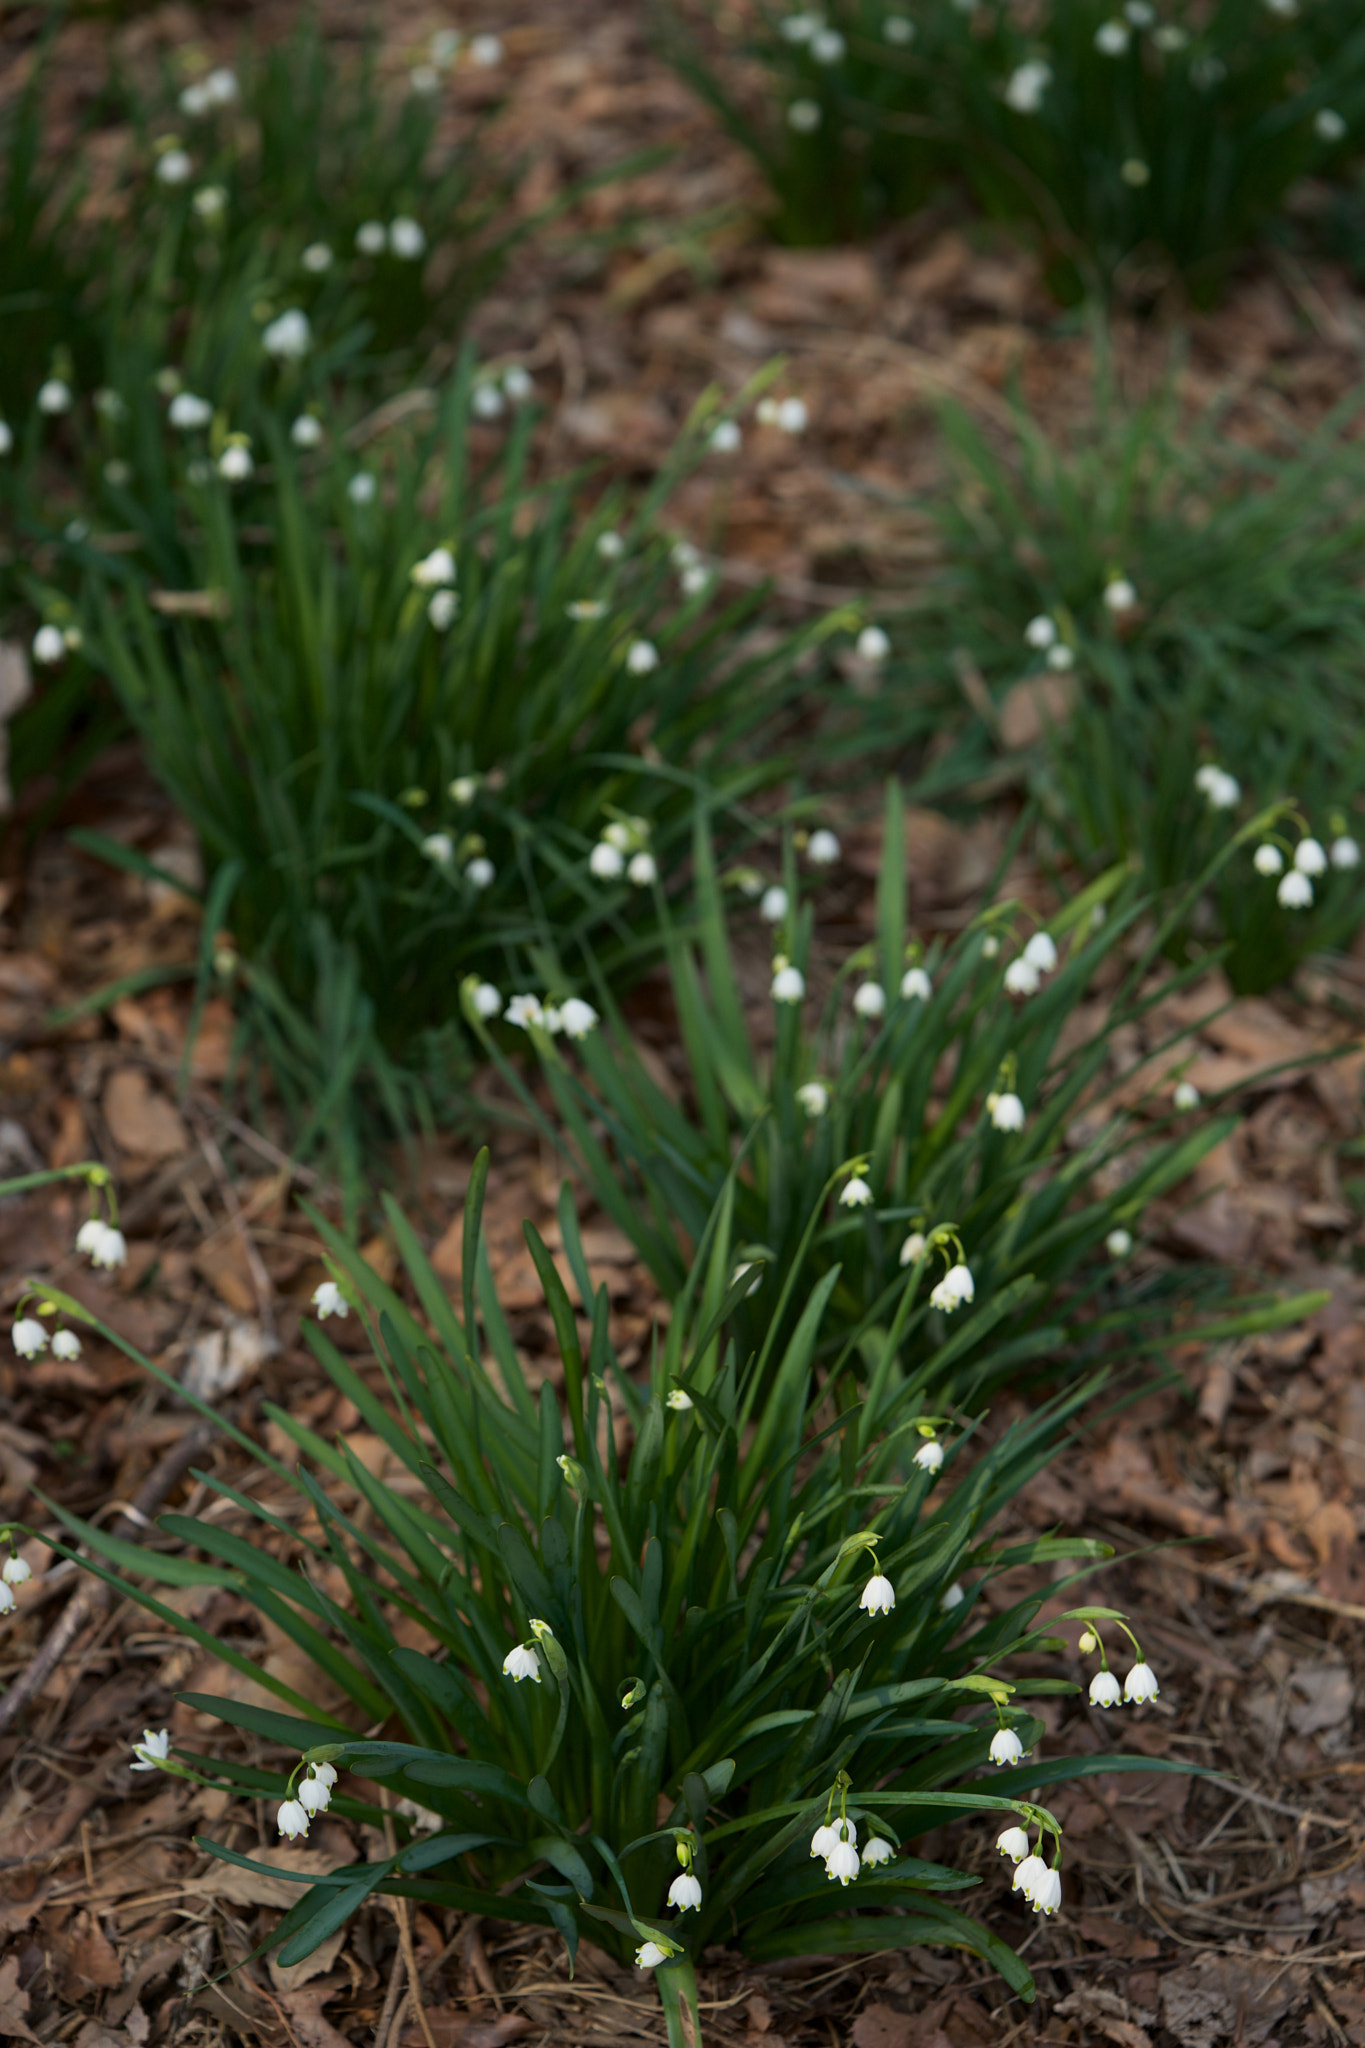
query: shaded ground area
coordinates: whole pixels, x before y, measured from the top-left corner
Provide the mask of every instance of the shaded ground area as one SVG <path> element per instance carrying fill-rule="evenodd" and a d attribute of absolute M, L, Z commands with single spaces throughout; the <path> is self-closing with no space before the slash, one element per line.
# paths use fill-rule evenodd
<path fill-rule="evenodd" d="M 1207 984 L 1151 1020 L 1151 1040 L 1186 1025 L 1191 1079 L 1241 1110 L 1241 1129 L 1144 1229 L 1139 1272 L 1196 1259 L 1330 1297 L 1299 1329 L 1176 1356 L 1177 1381 L 1125 1380 L 1136 1400 L 1092 1418 L 1016 1506 L 1021 1526 L 1100 1534 L 1119 1550 L 1098 1595 L 1129 1608 L 1162 1678 L 1161 1699 L 1136 1716 L 1050 1702 L 1043 1753 L 1123 1747 L 1195 1763 L 1220 1778 L 1097 1779 L 1058 1794 L 1068 1851 L 1064 1914 L 1039 1926 L 1011 1899 L 987 1829 L 944 1831 L 923 1848 L 983 1875 L 971 1907 L 1028 1954 L 1040 1996 L 1026 2009 L 978 1965 L 941 1951 L 748 1969 L 718 1952 L 703 1983 L 708 2040 L 757 2048 L 1001 2048 L 1013 2040 L 1160 2048 L 1365 2040 L 1365 1702 L 1365 1326 L 1359 1053 L 1315 1064 L 1359 1039 L 1365 972 L 1349 959 L 1306 971 L 1291 995 L 1239 1003 L 1199 1030 L 1221 991 Z M 763 247 L 751 173 L 648 52 L 641 8 L 532 7 L 502 22 L 508 52 L 507 146 L 526 153 L 525 205 L 646 141 L 676 145 L 676 161 L 591 197 L 544 249 L 529 250 L 475 322 L 481 345 L 531 362 L 549 402 L 546 451 L 647 470 L 708 380 L 734 388 L 778 351 L 813 416 L 806 438 L 750 433 L 742 460 L 690 483 L 678 515 L 741 576 L 770 571 L 794 604 L 876 584 L 899 592 L 926 561 L 927 525 L 901 502 L 936 475 L 932 403 L 948 391 L 990 422 L 1011 375 L 1059 427 L 1088 401 L 1087 342 L 1044 296 L 1028 257 L 943 210 L 862 251 L 800 256 Z M 99 2048 L 248 2040 L 307 2048 L 362 2041 L 408 2048 L 663 2040 L 653 1990 L 588 1948 L 575 1985 L 548 1940 L 485 1923 L 374 1909 L 291 1973 L 259 1961 L 205 1985 L 260 1942 L 291 1893 L 199 1854 L 195 1831 L 257 1854 L 273 1833 L 261 1805 L 129 1773 L 130 1743 L 149 1725 L 254 1761 L 250 1741 L 196 1717 L 173 1694 L 241 1685 L 142 1611 L 108 1604 L 36 1539 L 24 1550 L 36 1572 L 0 1637 L 0 1678 L 32 1698 L 0 1731 L 0 2034 Z M 223 1091 L 231 1019 L 212 1004 L 180 1088 L 188 1000 L 183 979 L 92 1009 L 81 1002 L 120 977 L 192 960 L 198 937 L 182 898 L 88 861 L 63 836 L 85 823 L 172 866 L 192 858 L 187 833 L 126 752 L 101 760 L 49 830 L 25 832 L 45 793 L 31 790 L 0 862 L 0 1172 L 99 1157 L 117 1174 L 132 1253 L 116 1283 L 74 1267 L 75 1200 L 62 1193 L 9 1204 L 0 1220 L 0 1283 L 8 1306 L 32 1272 L 87 1298 L 122 1334 L 273 1449 L 259 1403 L 273 1398 L 378 1466 L 386 1454 L 299 1341 L 300 1311 L 323 1271 L 304 1200 L 333 1211 L 334 1194 L 289 1160 L 284 1130 Z M 267 1500 L 271 1479 L 111 1347 L 91 1342 L 80 1360 L 0 1363 L 0 1513 L 52 1530 L 42 1494 L 154 1544 L 156 1513 L 206 1504 L 194 1463 Z M 1193 400 L 1232 387 L 1239 432 L 1267 440 L 1310 422 L 1358 378 L 1364 307 L 1328 266 L 1248 274 L 1219 312 L 1196 322 L 1185 379 Z M 529 1216 L 553 1247 L 561 1161 L 513 1130 L 497 1138 L 486 1230 L 518 1347 L 547 1371 L 551 1336 L 519 1225 Z M 981 836 L 923 812 L 911 829 L 912 913 L 926 931 L 963 921 L 990 867 Z M 414 1221 L 453 1282 L 470 1147 L 453 1139 L 395 1167 Z M 841 950 L 867 933 L 877 852 L 872 791 L 847 798 L 848 869 L 827 900 L 821 942 Z M 624 1240 L 588 1213 L 585 1247 L 608 1287 L 626 1362 L 641 1358 L 656 1303 Z M 187 40 L 273 33 L 285 11 L 260 7 L 211 15 L 157 8 L 118 31 L 138 62 Z M 195 1617 L 295 1683 L 308 1676 L 230 1593 L 193 1589 Z M 372 1852 L 367 1832 L 330 1816 L 289 1865 L 322 1869 Z M 58 71 L 75 105 L 99 72 L 104 22 L 74 23 Z M 395 62 L 408 61 L 438 20 L 406 6 L 384 15 Z M 1138 383 L 1165 365 L 1159 341 L 1121 331 L 1120 355 Z M 641 1034 L 671 1058 L 668 1012 L 650 987 L 636 1003 Z M 1114 1048 L 1137 1098 L 1152 1078 L 1137 1037 Z M 32 26 L 15 14 L 0 46 L 12 67 Z M 369 9 L 327 8 L 338 34 L 364 27 Z M 395 1254 L 381 1235 L 366 1250 L 389 1273 Z"/>

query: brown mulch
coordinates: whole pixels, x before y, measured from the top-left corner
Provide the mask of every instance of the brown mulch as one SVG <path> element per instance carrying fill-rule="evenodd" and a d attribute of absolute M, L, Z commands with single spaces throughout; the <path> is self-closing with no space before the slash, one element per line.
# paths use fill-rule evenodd
<path fill-rule="evenodd" d="M 702 1975 L 706 2039 L 722 2048 L 1002 2048 L 1014 2041 L 1150 2047 L 1365 2042 L 1365 1658 L 1365 1180 L 1360 1170 L 1360 1056 L 1309 1064 L 1360 1036 L 1365 973 L 1348 959 L 1198 1027 L 1220 992 L 1212 983 L 1115 1052 L 1138 1099 L 1158 1024 L 1188 1029 L 1191 1078 L 1241 1112 L 1239 1130 L 1146 1226 L 1134 1269 L 1144 1279 L 1193 1258 L 1330 1298 L 1298 1328 L 1177 1355 L 1180 1378 L 1078 1428 L 1072 1444 L 1017 1502 L 1017 1526 L 1099 1534 L 1119 1551 L 1094 1596 L 1129 1609 L 1162 1679 L 1161 1699 L 1140 1714 L 1104 1717 L 1075 1698 L 1047 1702 L 1044 1754 L 1126 1748 L 1207 1766 L 1213 1778 L 1092 1778 L 1055 1795 L 1068 1842 L 1065 1912 L 1038 1926 L 1011 1900 L 987 1830 L 944 1830 L 923 1849 L 982 1872 L 974 1909 L 1029 1956 L 1040 1997 L 1025 2009 L 980 1964 L 940 1950 L 754 1969 L 717 1952 Z M 509 54 L 505 146 L 527 158 L 524 205 L 648 142 L 673 147 L 668 165 L 592 195 L 546 243 L 527 249 L 475 320 L 482 347 L 530 362 L 547 403 L 547 457 L 597 455 L 627 474 L 648 471 L 707 382 L 735 390 L 775 353 L 812 414 L 806 437 L 747 428 L 743 458 L 711 461 L 678 501 L 678 520 L 740 579 L 768 572 L 795 606 L 877 586 L 894 595 L 922 570 L 931 539 L 908 502 L 939 474 L 933 407 L 944 394 L 999 422 L 1012 379 L 1057 427 L 1079 416 L 1089 392 L 1087 342 L 1047 299 L 1029 255 L 945 209 L 855 251 L 789 253 L 763 243 L 753 174 L 648 49 L 642 6 L 528 3 L 500 21 Z M 173 865 L 194 857 L 182 823 L 124 750 L 99 762 L 32 846 L 20 815 L 0 861 L 0 1175 L 97 1156 L 116 1174 L 132 1252 L 116 1281 L 73 1265 L 76 1201 L 63 1191 L 4 1206 L 0 1280 L 7 1306 L 33 1271 L 71 1289 L 175 1377 L 190 1375 L 270 1449 L 267 1398 L 377 1460 L 384 1454 L 299 1341 L 300 1314 L 323 1269 L 303 1199 L 338 1215 L 335 1192 L 290 1159 L 284 1127 L 223 1098 L 231 1018 L 212 1004 L 180 1091 L 187 1002 L 183 979 L 53 1022 L 112 980 L 193 959 L 198 934 L 182 900 L 75 853 L 63 833 L 84 823 Z M 251 2040 L 275 2048 L 422 2048 L 396 1917 L 377 1907 L 295 1973 L 259 1961 L 210 1986 L 269 1930 L 285 1894 L 198 1854 L 195 1831 L 255 1852 L 270 1835 L 258 1805 L 129 1772 L 130 1743 L 150 1724 L 247 1760 L 252 1748 L 173 1698 L 238 1682 L 138 1610 L 104 1605 L 34 1537 L 17 1618 L 0 1626 L 0 1679 L 15 1683 L 65 1625 L 67 1652 L 0 1738 L 0 2036 L 122 2048 Z M 192 1413 L 110 1347 L 91 1341 L 79 1361 L 0 1362 L 0 1514 L 52 1531 L 36 1489 L 135 1538 L 162 1508 L 194 1513 L 206 1498 L 189 1462 L 268 1498 L 266 1472 L 224 1442 L 191 1437 Z M 588 1946 L 571 1985 L 560 1952 L 538 1933 L 417 1911 L 407 1927 L 435 2048 L 664 2039 L 653 1990 Z M 1358 378 L 1363 308 L 1332 267 L 1279 265 L 1239 279 L 1223 308 L 1195 322 L 1183 383 L 1193 403 L 1232 390 L 1234 430 L 1264 440 L 1311 423 Z M 529 1216 L 551 1243 L 563 1162 L 522 1132 L 497 1134 L 486 1229 L 516 1341 L 532 1365 L 550 1370 L 551 1337 L 519 1226 Z M 989 870 L 993 822 L 967 830 L 923 813 L 912 830 L 914 913 L 926 931 L 960 923 Z M 470 1146 L 447 1139 L 392 1169 L 417 1228 L 452 1285 Z M 265 3 L 201 13 L 160 6 L 113 28 L 136 58 L 194 36 L 219 43 L 276 32 L 290 9 Z M 627 1362 L 640 1358 L 657 1302 L 627 1244 L 586 1207 L 584 1226 Z M 867 928 L 876 793 L 849 796 L 847 877 L 829 895 L 825 940 L 845 945 Z M 59 73 L 76 99 L 98 73 L 108 22 L 77 20 Z M 294 1650 L 216 1593 L 210 1615 L 285 1677 Z M 1119 329 L 1119 362 L 1135 386 L 1163 372 L 1166 346 L 1151 330 Z M 406 3 L 383 16 L 395 63 L 411 61 L 438 17 Z M 309 1845 L 329 1865 L 370 1851 L 364 1831 L 330 1817 Z M 369 8 L 326 6 L 328 25 L 347 35 L 373 21 Z M 5 23 L 0 52 L 12 59 L 33 27 L 20 9 Z M 642 997 L 640 1018 L 668 1059 L 667 1018 Z M 376 1232 L 366 1255 L 392 1273 L 394 1249 Z"/>

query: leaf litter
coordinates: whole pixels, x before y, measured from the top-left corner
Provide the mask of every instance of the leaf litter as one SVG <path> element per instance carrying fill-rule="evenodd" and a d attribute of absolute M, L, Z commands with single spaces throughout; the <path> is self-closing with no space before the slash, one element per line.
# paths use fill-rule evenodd
<path fill-rule="evenodd" d="M 1064 1913 L 1031 1928 L 987 1849 L 942 1830 L 919 1847 L 980 1869 L 990 1918 L 1026 1952 L 1040 1989 L 1032 2009 L 1008 2001 L 977 1964 L 940 1950 L 751 1967 L 715 1951 L 700 1976 L 707 2037 L 724 2048 L 1112 2042 L 1123 2048 L 1365 2040 L 1364 1742 L 1365 1184 L 1356 1175 L 1362 1054 L 1312 1063 L 1360 1040 L 1365 957 L 1304 971 L 1293 992 L 1234 1004 L 1211 982 L 1123 1048 L 1134 1104 L 1152 1082 L 1150 1048 L 1183 1029 L 1195 1082 L 1240 1111 L 1239 1129 L 1145 1224 L 1140 1263 L 1210 1260 L 1329 1296 L 1301 1328 L 1176 1354 L 1177 1377 L 1092 1422 L 1014 1504 L 1020 1529 L 1082 1529 L 1116 1544 L 1102 1596 L 1130 1608 L 1163 1673 L 1161 1698 L 1123 1724 L 1128 1745 L 1217 1775 L 1070 1785 L 1056 1797 L 1069 1842 Z M 781 350 L 813 416 L 804 440 L 758 434 L 734 482 L 689 485 L 679 511 L 738 575 L 761 570 L 797 605 L 922 570 L 928 531 L 898 505 L 934 480 L 933 401 L 946 392 L 994 420 L 1009 376 L 1056 427 L 1089 387 L 1084 342 L 1060 334 L 1028 256 L 935 217 L 900 226 L 869 251 L 787 252 L 763 246 L 751 173 L 648 50 L 642 9 L 573 3 L 509 27 L 504 146 L 525 155 L 527 208 L 646 140 L 674 144 L 674 162 L 588 195 L 552 256 L 526 249 L 474 321 L 483 350 L 518 354 L 554 392 L 550 445 L 646 471 L 706 380 L 733 387 Z M 196 1830 L 291 1867 L 330 1867 L 371 1852 L 365 1830 L 330 1817 L 308 1851 L 264 1849 L 257 1803 L 129 1775 L 130 1744 L 148 1723 L 209 1739 L 172 1693 L 240 1683 L 138 1611 L 93 1604 L 26 1711 L 2 1730 L 0 2034 L 93 2048 L 251 2041 L 296 2048 L 470 2048 L 663 2039 L 658 2007 L 637 1978 L 585 1943 L 575 1981 L 542 1933 L 412 1913 L 421 2009 L 412 2009 L 396 1912 L 369 1910 L 295 1974 L 248 1958 L 285 1903 L 284 1888 L 201 1858 Z M 332 1192 L 290 1160 L 283 1128 L 255 1129 L 223 1104 L 231 1016 L 210 1003 L 179 1093 L 189 996 L 177 980 L 97 1010 L 78 1006 L 116 978 L 182 968 L 198 941 L 188 900 L 77 855 L 63 833 L 85 823 L 179 871 L 189 836 L 126 747 L 99 759 L 25 857 L 13 832 L 0 880 L 0 1140 L 7 1172 L 98 1155 L 118 1174 L 131 1245 L 117 1282 L 71 1271 L 72 1199 L 61 1191 L 6 1205 L 2 1279 L 11 1303 L 27 1271 L 51 1272 L 123 1335 L 249 1428 L 267 1398 L 372 1460 L 384 1454 L 299 1342 L 299 1316 L 323 1268 L 299 1195 L 332 1207 Z M 204 1489 L 174 1462 L 192 1417 L 108 1346 L 91 1341 L 81 1361 L 0 1366 L 0 1510 L 49 1527 L 34 1484 L 81 1514 L 128 1503 L 161 1472 L 165 1489 L 126 1531 L 149 1540 L 159 1508 L 194 1512 Z M 1232 389 L 1229 429 L 1254 441 L 1317 418 L 1355 377 L 1354 302 L 1325 264 L 1308 324 L 1292 277 L 1251 276 L 1197 323 L 1184 381 L 1193 402 Z M 491 1261 L 522 1355 L 548 1372 L 553 1346 L 519 1227 L 529 1216 L 553 1247 L 561 1162 L 513 1131 L 499 1137 L 486 1221 Z M 990 814 L 969 830 L 927 811 L 911 822 L 911 904 L 926 933 L 965 922 L 1004 833 Z M 446 1139 L 395 1172 L 443 1279 L 455 1291 L 468 1147 Z M 589 1212 L 583 1235 L 628 1362 L 642 1358 L 658 1301 L 622 1239 Z M 76 1602 L 76 1575 L 36 1541 L 0 1670 L 15 1681 Z M 848 798 L 846 873 L 820 936 L 833 954 L 866 933 L 878 851 L 872 789 Z M 305 1676 L 225 1589 L 190 1587 L 168 1598 L 296 1683 Z M 163 6 L 114 31 L 137 63 L 193 33 L 231 51 L 235 20 Z M 1043 1702 L 1044 1748 L 1099 1751 L 1113 1739 L 1097 1710 L 1071 1699 Z M 57 74 L 75 100 L 99 78 L 105 27 L 74 21 Z M 269 1476 L 219 1440 L 193 1459 L 269 1501 Z M 641 1037 L 668 1070 L 671 1020 L 648 983 L 634 1000 Z M 425 8 L 387 9 L 384 37 L 396 67 L 431 28 Z M 1149 336 L 1118 334 L 1129 376 L 1159 375 Z M 323 19 L 343 39 L 369 26 L 369 9 L 329 4 Z M 268 1762 L 255 1738 L 217 1728 L 224 1756 Z M 1023 745 L 1040 712 L 1022 698 L 1010 714 Z M 600 254 L 574 259 L 570 236 L 588 227 Z M 287 9 L 260 5 L 252 31 L 274 28 Z M 50 794 L 24 792 L 19 822 Z"/>

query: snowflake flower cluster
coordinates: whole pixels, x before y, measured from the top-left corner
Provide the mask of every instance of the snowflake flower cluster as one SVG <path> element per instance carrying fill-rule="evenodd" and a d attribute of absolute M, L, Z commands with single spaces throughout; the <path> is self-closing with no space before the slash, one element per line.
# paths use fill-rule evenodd
<path fill-rule="evenodd" d="M 640 817 L 612 819 L 603 827 L 597 844 L 592 848 L 588 862 L 589 871 L 598 881 L 611 882 L 624 878 L 635 887 L 648 887 L 658 879 L 657 863 L 649 847 L 650 828 L 648 820 Z M 650 643 L 636 642 L 636 646 L 647 647 Z"/>

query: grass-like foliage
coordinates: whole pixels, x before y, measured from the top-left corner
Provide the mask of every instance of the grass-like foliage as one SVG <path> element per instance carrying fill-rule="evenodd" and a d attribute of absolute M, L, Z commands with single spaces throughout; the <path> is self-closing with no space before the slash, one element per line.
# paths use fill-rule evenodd
<path fill-rule="evenodd" d="M 1148 1202 L 1180 1181 L 1236 1120 L 1211 1116 L 1193 1124 L 1172 1106 L 1176 1071 L 1154 1066 L 1149 1115 L 1140 1118 L 1112 1102 L 1109 1040 L 1175 984 L 1157 973 L 1163 928 L 1133 944 L 1153 902 L 1122 870 L 1110 871 L 1033 937 L 1018 905 L 994 904 L 952 943 L 923 949 L 907 937 L 900 794 L 889 788 L 876 943 L 844 961 L 816 1018 L 813 1001 L 775 999 L 772 1053 L 760 1052 L 740 998 L 735 952 L 755 939 L 733 937 L 704 825 L 696 833 L 696 914 L 667 935 L 672 990 L 687 1066 L 682 1102 L 661 1085 L 618 1015 L 567 1061 L 547 1033 L 532 1028 L 557 1112 L 545 1135 L 566 1134 L 595 1192 L 669 1293 L 680 1285 L 713 1203 L 732 1180 L 735 1229 L 752 1294 L 734 1313 L 743 1344 L 770 1365 L 802 1313 L 795 1273 L 837 1274 L 816 1355 L 881 1393 L 877 1373 L 923 1387 L 932 1403 L 976 1403 L 1000 1380 L 1134 1343 L 1139 1323 L 1153 1340 L 1171 1316 L 1170 1296 L 1156 1281 L 1136 1283 L 1126 1257 Z M 789 853 L 774 982 L 809 971 L 812 911 Z M 972 1290 L 948 1283 L 945 1274 L 966 1267 Z"/>
<path fill-rule="evenodd" d="M 395 1853 L 302 1887 L 273 1937 L 286 1964 L 307 1954 L 375 1891 L 559 1929 L 572 1954 L 583 1932 L 618 1956 L 654 1963 L 674 2042 L 695 1999 L 693 1961 L 710 1941 L 736 1942 L 756 1957 L 944 1943 L 976 1951 L 1031 1997 L 1028 1967 L 954 1900 L 976 1880 L 913 1855 L 914 1837 L 946 1820 L 1012 1810 L 1048 1836 L 1057 1824 L 1029 1799 L 1063 1779 L 1147 1760 L 1065 1756 L 1021 1762 L 1041 1731 L 1027 1700 L 1072 1688 L 1064 1676 L 1000 1676 L 1005 1660 L 1062 1646 L 1035 1619 L 1051 1584 L 994 1611 L 982 1587 L 1015 1565 L 1103 1557 L 1105 1546 L 1081 1537 L 1001 1542 L 991 1528 L 1092 1388 L 1078 1387 L 983 1447 L 955 1432 L 940 1480 L 913 1459 L 930 1425 L 918 1377 L 898 1372 L 890 1333 L 863 1399 L 850 1372 L 813 1370 L 839 1271 L 790 1275 L 801 1312 L 768 1361 L 738 1342 L 734 1184 L 712 1214 L 643 1386 L 621 1370 L 612 1349 L 606 1288 L 593 1289 L 567 1190 L 559 1210 L 571 1290 L 535 1231 L 526 1227 L 561 1351 L 564 1396 L 528 1385 L 479 1242 L 487 1153 L 476 1162 L 465 1210 L 462 1301 L 457 1315 L 394 1204 L 388 1221 L 422 1314 L 414 1315 L 338 1233 L 321 1224 L 343 1294 L 363 1318 L 389 1387 L 383 1398 L 316 1325 L 307 1330 L 316 1358 L 395 1459 L 391 1481 L 279 1409 L 270 1416 L 300 1453 L 294 1473 L 242 1437 L 279 1486 L 295 1487 L 313 1534 L 208 1474 L 209 1514 L 162 1518 L 177 1551 L 143 1550 L 54 1508 L 88 1563 L 132 1599 L 277 1696 L 279 1712 L 196 1695 L 193 1703 L 292 1751 L 337 1770 L 336 1809 L 373 1825 L 386 1816 L 350 1775 L 401 1795 Z M 150 1588 L 228 1587 L 300 1646 L 339 1705 L 334 1713 L 260 1666 L 241 1645 L 185 1620 Z M 832 1816 L 886 1843 L 843 1888 L 832 1882 L 810 1838 Z M 256 1794 L 283 1790 L 283 1775 L 184 1755 L 168 1764 Z M 681 1864 L 698 1886 L 688 1911 L 665 1912 Z M 91 1321 L 87 1310 L 42 1289 L 39 1310 Z"/>
<path fill-rule="evenodd" d="M 1254 842 L 1221 870 L 1199 917 L 1176 934 L 1181 950 L 1227 943 L 1229 976 L 1240 991 L 1281 981 L 1307 952 L 1346 943 L 1365 914 L 1365 888 L 1353 848 L 1365 786 L 1365 750 L 1358 719 L 1358 679 L 1365 656 L 1365 598 L 1359 580 L 1365 470 L 1354 401 L 1289 452 L 1259 451 L 1227 433 L 1221 403 L 1187 418 L 1170 381 L 1140 405 L 1123 400 L 1101 359 L 1093 415 L 1068 443 L 1053 441 L 1018 403 L 1011 446 L 952 408 L 942 415 L 956 482 L 932 507 L 943 539 L 943 570 L 921 596 L 907 636 L 908 666 L 892 673 L 881 703 L 883 737 L 919 732 L 929 698 L 951 719 L 964 709 L 958 677 L 964 658 L 1000 703 L 1025 676 L 1048 705 L 1043 739 L 1027 759 L 1033 789 L 1055 840 L 1087 869 L 1133 859 L 1153 889 L 1185 888 L 1204 872 L 1237 823 L 1281 803 L 1289 807 L 1278 830 L 1285 862 L 1308 834 L 1341 856 L 1315 879 L 1311 905 L 1281 905 L 1274 879 L 1254 872 Z M 979 719 L 934 773 L 938 790 L 960 786 L 998 766 L 994 723 Z M 1219 766 L 1241 787 L 1230 806 L 1212 801 L 1200 767 Z M 856 714 L 865 733 L 870 707 L 860 699 Z"/>
<path fill-rule="evenodd" d="M 170 473 L 150 512 L 129 495 L 123 508 L 157 580 L 196 595 L 178 605 L 93 547 L 86 549 L 85 652 L 112 680 L 157 773 L 201 838 L 210 880 L 206 937 L 227 928 L 278 1083 L 293 1096 L 301 1145 L 331 1130 L 361 1079 L 398 1091 L 398 1069 L 457 1067 L 459 977 L 536 973 L 562 997 L 585 977 L 588 949 L 610 971 L 627 961 L 655 910 L 649 872 L 665 877 L 688 847 L 695 792 L 721 806 L 781 767 L 763 748 L 746 763 L 739 745 L 772 711 L 799 655 L 833 625 L 831 620 L 748 653 L 743 632 L 758 599 L 716 606 L 713 575 L 688 557 L 680 568 L 657 517 L 693 439 L 641 500 L 610 495 L 580 516 L 575 477 L 536 487 L 526 473 L 531 420 L 524 407 L 494 453 L 474 459 L 482 382 L 468 354 L 434 412 L 356 458 L 326 434 L 321 452 L 301 454 L 277 415 L 241 484 L 223 474 L 234 445 L 218 419 L 188 435 L 162 424 L 155 457 Z M 602 830 L 615 830 L 646 862 L 605 881 L 588 864 Z"/>
<path fill-rule="evenodd" d="M 1300 9 L 1260 0 L 1216 0 L 1207 8 L 1102 0 L 1051 0 L 1029 10 L 993 0 L 965 8 L 955 0 L 832 0 L 819 8 L 761 4 L 745 31 L 745 49 L 772 81 L 768 105 L 753 107 L 710 40 L 689 31 L 683 11 L 664 9 L 665 44 L 683 71 L 757 159 L 774 190 L 776 231 L 786 240 L 812 244 L 858 235 L 917 206 L 946 178 L 964 182 L 988 211 L 1032 222 L 1053 260 L 1054 281 L 1065 294 L 1116 286 L 1150 296 L 1178 274 L 1197 295 L 1210 292 L 1275 212 L 1293 180 L 1344 161 L 1365 117 L 1365 29 L 1349 0 L 1316 0 Z"/>
<path fill-rule="evenodd" d="M 438 341 L 449 351 L 466 314 L 500 267 L 522 225 L 512 211 L 513 166 L 500 167 L 475 116 L 452 143 L 441 132 L 441 96 L 410 91 L 396 95 L 377 76 L 372 53 L 348 60 L 328 46 L 315 19 L 307 17 L 286 41 L 234 71 L 166 75 L 150 97 L 112 71 L 96 104 L 97 117 L 117 119 L 131 137 L 111 176 L 93 163 L 87 135 L 68 158 L 43 153 L 40 137 L 47 79 L 41 64 L 0 130 L 5 206 L 0 219 L 0 276 L 14 318 L 0 398 L 13 423 L 32 404 L 40 383 L 54 375 L 73 381 L 77 396 L 112 386 L 126 402 L 171 362 L 189 387 L 232 409 L 243 427 L 262 373 L 261 335 L 283 311 L 301 311 L 313 330 L 309 383 L 319 393 L 333 374 L 407 370 Z"/>

